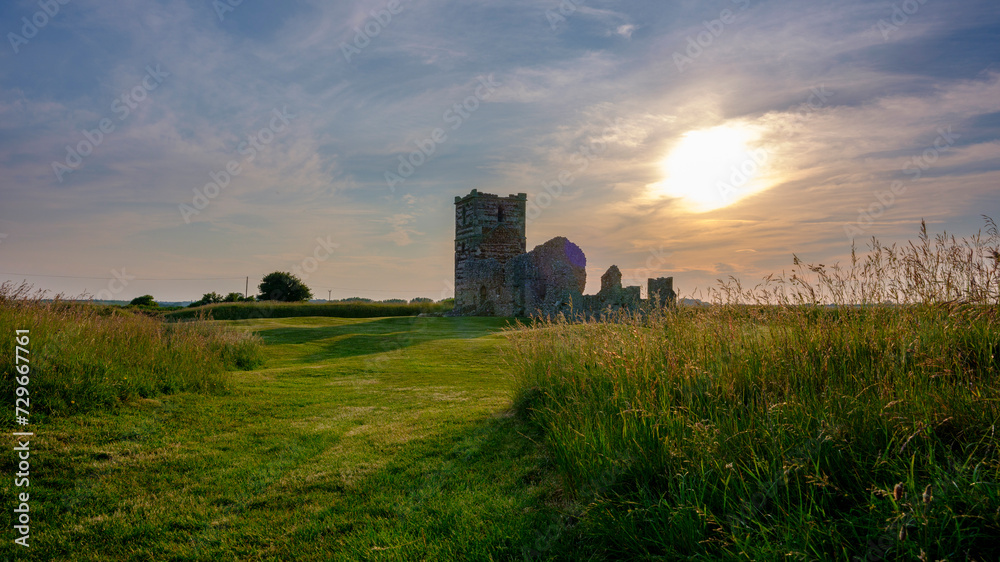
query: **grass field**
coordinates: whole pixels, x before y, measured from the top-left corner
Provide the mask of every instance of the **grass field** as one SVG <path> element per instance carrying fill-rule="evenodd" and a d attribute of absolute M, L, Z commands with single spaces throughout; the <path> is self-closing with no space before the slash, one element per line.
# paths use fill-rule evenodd
<path fill-rule="evenodd" d="M 57 300 L 45 301 L 27 285 L 0 284 L 0 332 L 11 339 L 0 344 L 3 350 L 0 354 L 0 392 L 14 404 L 15 367 L 31 370 L 30 383 L 19 390 L 30 392 L 23 399 L 30 401 L 31 420 L 36 423 L 45 421 L 50 416 L 63 416 L 95 410 L 113 411 L 126 401 L 183 391 L 204 392 L 224 392 L 228 390 L 230 369 L 250 369 L 264 362 L 262 344 L 252 333 L 201 323 L 166 324 L 140 311 L 111 306 Z M 13 346 L 16 330 L 28 330 L 29 354 L 15 354 Z M 13 415 L 0 419 L 0 427 L 9 428 L 14 424 Z M 27 364 L 15 364 L 17 355 L 29 360 Z"/>
<path fill-rule="evenodd" d="M 925 309 L 920 314 L 885 308 L 844 311 L 777 307 L 712 307 L 586 324 L 551 323 L 504 334 L 504 318 L 298 318 L 215 322 L 229 329 L 259 333 L 268 360 L 259 370 L 229 372 L 228 392 L 185 392 L 132 399 L 115 409 L 54 416 L 38 427 L 32 441 L 32 549 L 18 551 L 6 540 L 0 552 L 31 560 L 509 560 L 726 559 L 877 560 L 918 557 L 923 550 L 934 560 L 992 560 L 1000 527 L 1000 465 L 994 433 L 1000 401 L 996 379 L 1000 357 L 1000 329 L 993 309 Z M 14 473 L 13 455 L 2 456 L 3 472 Z M 12 480 L 3 479 L 0 493 L 13 496 Z M 2 523 L 11 529 L 11 510 L 3 511 Z"/>
<path fill-rule="evenodd" d="M 987 233 L 960 240 L 943 234 L 931 238 L 922 224 L 918 240 L 905 246 L 883 246 L 873 240 L 870 253 L 846 266 L 807 265 L 795 257 L 791 276 L 770 276 L 757 286 L 744 288 L 737 279 L 721 283 L 713 306 L 668 308 L 618 314 L 601 321 L 568 323 L 559 318 L 510 334 L 514 344 L 507 365 L 517 380 L 516 409 L 540 428 L 568 489 L 594 498 L 569 516 L 579 523 L 549 550 L 569 559 L 828 560 L 1000 560 L 1000 443 L 995 432 L 1000 421 L 1000 233 L 992 220 L 986 219 Z"/>
<path fill-rule="evenodd" d="M 507 341 L 494 333 L 507 324 L 503 319 L 403 318 L 366 319 L 305 318 L 226 322 L 239 329 L 258 331 L 266 346 L 268 362 L 262 369 L 233 373 L 231 394 L 184 393 L 137 400 L 111 413 L 95 412 L 48 420 L 32 440 L 31 549 L 14 551 L 11 540 L 4 540 L 0 558 L 39 560 L 495 560 L 520 558 L 522 545 L 531 543 L 554 516 L 555 483 L 544 469 L 544 453 L 530 438 L 531 432 L 509 412 L 511 380 L 500 368 L 500 354 Z M 12 453 L 1 456 L 4 474 L 13 473 Z M 5 498 L 13 495 L 12 479 L 4 478 L 0 487 Z M 5 529 L 12 529 L 10 508 L 0 516 Z M 8 433 L 6 451 L 15 445 Z"/>
<path fill-rule="evenodd" d="M 0 329 L 30 326 L 37 356 L 31 399 L 51 415 L 32 429 L 31 550 L 4 541 L 0 555 L 41 560 L 1000 560 L 1000 383 L 1000 233 L 990 220 L 987 240 L 926 236 L 903 249 L 879 247 L 846 269 L 796 263 L 791 278 L 770 277 L 752 290 L 723 282 L 714 306 L 657 308 L 575 323 L 559 317 L 512 329 L 505 319 L 422 317 L 339 318 L 302 317 L 175 323 L 103 308 L 11 301 L 9 286 L 0 291 Z M 14 440 L 6 431 L 7 451 L 0 459 L 5 474 L 15 473 Z M 0 493 L 14 497 L 10 478 L 0 480 Z M 87 408 L 66 405 L 65 400 L 85 395 Z M 13 512 L 4 509 L 0 523 L 12 530 Z M 4 365 L 4 388 L 12 388 L 9 359 Z"/>
<path fill-rule="evenodd" d="M 568 559 L 586 559 L 599 552 L 600 559 L 805 560 L 998 560 L 1000 549 L 1000 458 L 996 430 L 1000 417 L 1000 315 L 993 307 L 881 308 L 837 310 L 723 306 L 620 318 L 616 322 L 579 324 L 553 323 L 511 335 L 516 341 L 510 368 L 518 377 L 518 408 L 543 430 L 557 468 L 571 490 L 599 495 L 573 516 L 580 520 L 570 538 L 552 549 Z"/>

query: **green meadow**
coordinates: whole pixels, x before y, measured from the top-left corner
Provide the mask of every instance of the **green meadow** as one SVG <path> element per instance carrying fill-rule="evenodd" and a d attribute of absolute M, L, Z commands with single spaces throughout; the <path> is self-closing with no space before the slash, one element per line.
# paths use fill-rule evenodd
<path fill-rule="evenodd" d="M 567 515 L 574 518 L 573 539 L 553 549 L 567 559 L 649 560 L 998 560 L 1000 556 L 1000 459 L 996 430 L 1000 417 L 1000 316 L 996 307 L 959 306 L 834 309 L 725 306 L 621 315 L 612 322 L 569 323 L 557 321 L 512 334 L 511 369 L 517 376 L 517 405 L 542 431 L 566 489 L 595 498 Z"/>
<path fill-rule="evenodd" d="M 2 392 L 14 404 L 14 330 L 31 330 L 31 488 L 15 487 L 13 477 L 0 480 L 3 497 L 30 491 L 30 549 L 13 545 L 13 501 L 0 517 L 7 534 L 0 557 L 30 560 L 1000 560 L 1000 269 L 1000 233 L 990 220 L 987 238 L 957 239 L 921 233 L 919 242 L 901 248 L 878 246 L 843 268 L 807 265 L 796 258 L 791 274 L 746 289 L 735 280 L 720 283 L 711 305 L 651 307 L 590 318 L 507 319 L 503 318 L 282 316 L 278 307 L 263 318 L 169 321 L 124 309 L 45 301 L 25 287 L 0 286 Z M 3 474 L 17 473 L 13 416 L 4 416 Z"/>
<path fill-rule="evenodd" d="M 520 558 L 522 549 L 555 514 L 556 478 L 544 469 L 546 456 L 536 435 L 510 412 L 511 380 L 501 367 L 501 353 L 508 343 L 498 332 L 508 323 L 505 319 L 403 318 L 297 318 L 227 322 L 229 328 L 258 334 L 269 358 L 261 369 L 231 372 L 227 392 L 186 392 L 137 397 L 107 411 L 49 417 L 31 441 L 33 474 L 31 484 L 31 548 L 21 549 L 4 540 L 3 552 L 28 560 L 493 560 Z M 10 478 L 3 479 L 2 492 L 8 499 L 15 492 Z M 12 454 L 2 456 L 5 474 L 13 473 Z M 5 529 L 12 529 L 11 509 L 4 509 Z M 7 451 L 15 444 L 7 431 Z"/>
<path fill-rule="evenodd" d="M 996 560 L 1000 517 L 1000 465 L 994 433 L 999 411 L 1000 324 L 995 308 L 945 308 L 832 310 L 721 306 L 670 310 L 581 323 L 555 321 L 514 328 L 503 318 L 290 318 L 213 322 L 200 326 L 250 336 L 267 358 L 262 366 L 215 375 L 226 387 L 151 390 L 79 412 L 52 410 L 31 439 L 31 548 L 3 544 L 3 552 L 27 560 L 779 560 L 917 559 Z M 16 471 L 11 454 L 2 457 L 5 474 Z M 6 478 L 1 493 L 13 497 L 13 481 Z M 2 515 L 9 530 L 14 525 L 9 508 Z"/>

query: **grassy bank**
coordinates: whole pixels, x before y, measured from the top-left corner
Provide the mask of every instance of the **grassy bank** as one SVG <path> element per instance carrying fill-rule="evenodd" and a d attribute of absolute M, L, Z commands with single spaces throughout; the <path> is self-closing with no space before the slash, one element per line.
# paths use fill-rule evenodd
<path fill-rule="evenodd" d="M 183 393 L 133 402 L 112 415 L 101 411 L 55 419 L 37 430 L 32 440 L 32 479 L 31 483 L 32 547 L 19 550 L 9 539 L 0 544 L 0 559 L 49 560 L 520 560 L 522 548 L 551 517 L 551 479 L 540 468 L 543 453 L 532 440 L 538 437 L 509 413 L 509 379 L 498 367 L 500 353 L 509 343 L 498 333 L 507 323 L 501 318 L 401 318 L 367 319 L 315 318 L 271 319 L 226 323 L 234 328 L 259 333 L 267 351 L 268 363 L 258 370 L 233 373 L 233 391 L 227 394 Z M 13 478 L 0 479 L 0 496 L 13 497 Z M 13 473 L 13 455 L 1 455 L 0 469 Z M 12 529 L 10 508 L 0 511 L 0 525 Z"/>
<path fill-rule="evenodd" d="M 83 412 L 95 409 L 110 410 L 131 399 L 185 391 L 215 392 L 227 389 L 231 369 L 250 369 L 263 362 L 262 345 L 255 336 L 231 329 L 199 323 L 167 325 L 145 314 L 116 307 L 43 300 L 26 285 L 3 284 L 0 288 L 0 332 L 10 339 L 2 345 L 11 352 L 0 353 L 0 369 L 3 373 L 0 391 L 5 396 L 13 396 L 15 356 L 13 350 L 15 330 L 29 330 L 30 390 L 32 421 L 37 422 L 51 415 Z"/>
<path fill-rule="evenodd" d="M 581 325 L 555 323 L 512 335 L 520 409 L 545 431 L 557 465 L 574 492 L 600 495 L 576 516 L 582 520 L 551 552 L 569 551 L 568 559 L 592 551 L 613 559 L 659 555 L 775 559 L 789 553 L 803 559 L 840 559 L 889 552 L 915 558 L 923 551 L 934 559 L 996 559 L 1000 554 L 1000 460 L 995 433 L 1000 416 L 1000 321 L 994 308 L 857 309 L 835 311 L 718 307 L 707 310 L 683 310 Z"/>
<path fill-rule="evenodd" d="M 879 247 L 846 270 L 800 263 L 789 279 L 771 278 L 748 292 L 734 281 L 721 285 L 715 307 L 658 310 L 610 317 L 601 322 L 568 323 L 560 320 L 509 333 L 513 346 L 507 362 L 516 377 L 518 411 L 544 432 L 555 463 L 577 501 L 534 551 L 542 559 L 723 559 L 880 560 L 884 559 L 997 560 L 1000 554 L 1000 456 L 996 432 L 1000 414 L 1000 322 L 995 226 L 986 242 L 926 236 L 904 249 Z M 906 306 L 856 305 L 881 301 L 889 294 Z"/>
<path fill-rule="evenodd" d="M 302 317 L 372 318 L 379 317 L 414 316 L 424 313 L 436 313 L 445 312 L 451 309 L 451 304 L 431 303 L 418 303 L 396 304 L 358 302 L 336 303 L 285 303 L 264 301 L 248 303 L 223 303 L 184 309 L 165 314 L 166 320 L 181 320 L 197 318 L 202 315 L 215 320 L 235 320 Z"/>

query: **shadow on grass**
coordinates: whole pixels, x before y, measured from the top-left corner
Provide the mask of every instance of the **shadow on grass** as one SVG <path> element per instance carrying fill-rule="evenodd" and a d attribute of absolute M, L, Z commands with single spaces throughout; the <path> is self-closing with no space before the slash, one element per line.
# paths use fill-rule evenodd
<path fill-rule="evenodd" d="M 298 527 L 292 542 L 320 541 L 346 559 L 401 560 L 501 560 L 522 559 L 525 546 L 533 543 L 552 518 L 555 508 L 552 501 L 557 489 L 550 463 L 537 442 L 540 437 L 516 417 L 497 416 L 459 424 L 452 429 L 406 443 L 387 465 L 352 484 L 349 493 L 351 501 L 339 502 L 317 514 L 309 526 Z"/>
<path fill-rule="evenodd" d="M 446 339 L 473 339 L 496 333 L 513 323 L 511 318 L 480 318 L 391 317 L 369 320 L 360 320 L 336 326 L 272 328 L 258 331 L 267 345 L 298 345 L 317 342 L 328 342 L 323 351 L 302 357 L 301 361 L 311 363 L 319 359 L 335 359 L 367 355 L 405 348 L 427 342 Z"/>

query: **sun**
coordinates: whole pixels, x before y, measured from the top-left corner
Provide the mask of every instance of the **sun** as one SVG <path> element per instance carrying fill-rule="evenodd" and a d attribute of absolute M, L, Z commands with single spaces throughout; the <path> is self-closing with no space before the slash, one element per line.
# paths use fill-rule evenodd
<path fill-rule="evenodd" d="M 664 180 L 651 186 L 658 194 L 681 199 L 687 210 L 701 213 L 725 207 L 749 195 L 767 188 L 762 181 L 763 171 L 768 159 L 768 150 L 754 145 L 761 135 L 747 126 L 723 125 L 707 129 L 693 130 L 685 133 L 661 164 L 664 174 Z"/>

